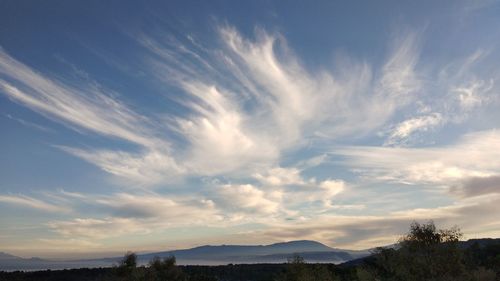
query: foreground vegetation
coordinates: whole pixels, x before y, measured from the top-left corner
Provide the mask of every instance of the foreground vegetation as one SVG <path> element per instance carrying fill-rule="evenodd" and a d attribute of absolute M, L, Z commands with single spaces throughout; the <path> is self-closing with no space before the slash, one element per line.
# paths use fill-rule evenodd
<path fill-rule="evenodd" d="M 0 281 L 9 280 L 33 280 L 46 281 L 66 280 L 149 281 L 218 281 L 249 280 L 260 281 L 374 281 L 378 280 L 397 281 L 489 281 L 500 280 L 500 243 L 476 243 L 469 245 L 460 243 L 461 233 L 458 228 L 438 230 L 432 221 L 425 224 L 413 223 L 408 233 L 393 247 L 379 248 L 369 257 L 341 265 L 325 264 L 308 264 L 299 256 L 292 256 L 286 264 L 268 264 L 209 266 L 177 266 L 175 256 L 164 259 L 155 258 L 146 266 L 137 266 L 137 256 L 133 253 L 127 253 L 119 264 L 113 268 L 79 269 L 55 271 L 23 272 L 0 272 Z"/>

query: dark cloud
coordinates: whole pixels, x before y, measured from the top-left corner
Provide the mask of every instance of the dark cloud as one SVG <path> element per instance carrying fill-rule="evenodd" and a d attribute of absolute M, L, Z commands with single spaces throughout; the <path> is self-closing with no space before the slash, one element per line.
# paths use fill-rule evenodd
<path fill-rule="evenodd" d="M 469 178 L 465 180 L 461 183 L 457 185 L 451 187 L 451 192 L 458 195 L 462 197 L 472 197 L 487 194 L 500 193 L 500 176 L 492 176 L 488 177 L 477 177 Z"/>

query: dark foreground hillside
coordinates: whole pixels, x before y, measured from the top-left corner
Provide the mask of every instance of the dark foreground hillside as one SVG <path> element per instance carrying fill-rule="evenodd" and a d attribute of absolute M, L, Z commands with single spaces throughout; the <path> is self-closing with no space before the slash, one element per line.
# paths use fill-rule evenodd
<path fill-rule="evenodd" d="M 177 280 L 210 281 L 214 280 L 227 281 L 237 280 L 246 281 L 271 281 L 278 280 L 287 273 L 288 264 L 242 264 L 240 265 L 208 266 L 178 266 L 178 268 L 183 274 L 183 279 L 177 279 Z M 99 268 L 85 269 L 56 270 L 52 270 L 29 272 L 0 272 L 0 281 L 29 281 L 33 280 L 42 281 L 65 281 L 69 280 L 76 281 L 94 281 L 117 280 L 142 280 L 138 279 L 117 276 L 116 272 L 117 268 Z M 333 275 L 344 276 L 349 276 L 355 273 L 353 268 L 345 268 L 330 264 L 304 264 L 310 271 L 314 271 L 320 268 L 324 268 Z M 153 279 L 143 279 L 146 280 L 176 280 L 176 279 Z M 137 271 L 148 271 L 143 267 L 139 267 Z M 336 280 L 334 279 L 323 279 L 326 280 Z M 350 279 L 339 279 L 342 280 L 352 280 Z M 137 275 L 142 275 L 145 273 L 140 273 Z"/>
<path fill-rule="evenodd" d="M 296 255 L 291 257 L 286 264 L 244 264 L 217 266 L 177 266 L 175 257 L 161 259 L 155 258 L 149 262 L 148 266 L 137 266 L 137 255 L 129 252 L 116 267 L 110 268 L 76 269 L 68 270 L 25 272 L 0 272 L 0 281 L 67 281 L 214 281 L 374 281 L 378 280 L 395 281 L 500 281 L 500 239 L 477 239 L 463 242 L 459 241 L 462 235 L 457 228 L 439 230 L 430 222 L 426 224 L 412 223 L 409 233 L 400 239 L 396 247 L 375 249 L 371 256 L 339 265 L 307 263 L 302 257 Z"/>

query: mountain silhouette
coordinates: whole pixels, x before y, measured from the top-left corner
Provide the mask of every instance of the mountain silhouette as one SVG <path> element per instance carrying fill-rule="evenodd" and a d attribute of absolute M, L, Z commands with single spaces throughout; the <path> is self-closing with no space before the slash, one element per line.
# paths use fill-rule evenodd
<path fill-rule="evenodd" d="M 283 263 L 294 254 L 300 255 L 310 262 L 327 262 L 338 263 L 368 255 L 369 251 L 356 251 L 337 249 L 329 247 L 319 242 L 307 240 L 284 242 L 267 245 L 223 245 L 213 246 L 209 245 L 201 246 L 189 249 L 166 251 L 143 254 L 138 255 L 139 262 L 146 262 L 155 257 L 164 257 L 175 256 L 179 264 L 202 264 L 209 265 L 235 263 Z"/>
<path fill-rule="evenodd" d="M 12 255 L 9 254 L 4 252 L 0 252 L 0 260 L 11 260 L 22 259 L 22 258 Z"/>

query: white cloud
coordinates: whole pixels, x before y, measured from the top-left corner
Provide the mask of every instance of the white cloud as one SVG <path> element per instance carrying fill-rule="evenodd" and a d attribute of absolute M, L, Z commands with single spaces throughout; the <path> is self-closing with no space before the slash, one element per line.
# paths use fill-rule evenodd
<path fill-rule="evenodd" d="M 253 176 L 265 185 L 275 186 L 294 185 L 301 185 L 305 184 L 304 180 L 300 174 L 300 170 L 296 168 L 290 168 L 276 167 L 268 170 L 264 173 L 258 173 Z"/>
<path fill-rule="evenodd" d="M 193 114 L 192 118 L 185 119 L 177 118 L 178 130 L 191 146 L 186 153 L 186 165 L 192 173 L 208 175 L 233 171 L 260 163 L 266 163 L 278 156 L 277 148 L 272 145 L 267 138 L 250 129 L 248 123 L 248 118 L 236 102 L 229 97 L 230 93 L 223 93 L 215 87 L 192 83 L 184 86 L 186 91 L 199 99 L 199 103 L 190 103 Z"/>
<path fill-rule="evenodd" d="M 232 173 L 243 175 L 250 173 L 260 173 L 269 166 L 275 164 L 287 149 L 298 149 L 306 143 L 307 139 L 327 136 L 329 138 L 344 135 L 363 134 L 381 125 L 401 106 L 408 102 L 418 87 L 418 81 L 415 77 L 416 48 L 410 44 L 416 41 L 413 35 L 398 44 L 386 63 L 380 70 L 381 74 L 379 80 L 374 78 L 370 66 L 366 64 L 344 65 L 337 76 L 326 71 L 310 72 L 303 68 L 294 54 L 287 48 L 285 39 L 277 34 L 269 34 L 261 30 L 257 31 L 257 38 L 253 41 L 244 38 L 233 28 L 223 27 L 219 29 L 224 46 L 212 52 L 205 47 L 201 52 L 199 46 L 187 46 L 171 39 L 165 42 L 143 34 L 138 37 L 140 43 L 155 56 L 147 66 L 151 68 L 153 75 L 170 86 L 175 85 L 186 93 L 178 102 L 189 109 L 188 117 L 175 117 L 171 127 L 191 145 L 183 154 L 186 159 L 185 166 L 193 173 L 212 175 Z M 189 52 L 175 52 L 171 49 L 191 50 Z"/>
<path fill-rule="evenodd" d="M 459 102 L 461 108 L 465 111 L 469 111 L 486 103 L 489 99 L 488 94 L 493 88 L 494 83 L 492 79 L 488 81 L 475 79 L 464 85 L 455 87 L 451 91 L 457 94 L 457 98 Z"/>
<path fill-rule="evenodd" d="M 385 145 L 399 145 L 408 143 L 412 135 L 416 134 L 418 132 L 424 132 L 432 130 L 446 122 L 443 117 L 440 113 L 433 113 L 431 114 L 412 118 L 404 121 L 394 126 L 388 138 L 385 143 Z"/>
<path fill-rule="evenodd" d="M 410 33 L 407 37 L 399 38 L 399 42 L 396 42 L 393 52 L 383 68 L 382 76 L 379 87 L 379 91 L 389 97 L 393 97 L 395 101 L 405 103 L 413 99 L 409 95 L 418 91 L 421 87 L 421 82 L 417 76 L 415 70 L 418 60 L 418 55 L 417 57 L 419 41 L 418 42 L 416 33 Z"/>
<path fill-rule="evenodd" d="M 188 110 L 180 116 L 165 112 L 167 122 L 161 124 L 156 117 L 142 115 L 118 99 L 119 95 L 89 80 L 77 83 L 64 82 L 35 71 L 11 57 L 2 50 L 0 56 L 1 90 L 9 98 L 78 131 L 85 130 L 138 144 L 137 151 L 118 151 L 92 147 L 84 149 L 59 146 L 65 151 L 92 163 L 107 172 L 139 186 L 158 185 L 183 176 L 197 176 L 236 175 L 246 177 L 263 171 L 279 162 L 285 151 L 301 149 L 310 139 L 365 134 L 382 125 L 400 107 L 408 103 L 420 85 L 415 73 L 417 56 L 416 39 L 412 34 L 404 37 L 396 43 L 385 64 L 376 72 L 366 63 L 354 63 L 342 66 L 338 73 L 306 70 L 286 45 L 286 40 L 280 35 L 258 30 L 256 40 L 246 39 L 234 29 L 226 26 L 218 29 L 223 45 L 214 50 L 200 48 L 199 44 L 186 45 L 172 36 L 149 36 L 142 34 L 134 37 L 145 49 L 146 64 L 153 76 L 163 82 L 181 89 L 184 95 L 175 100 Z"/>
<path fill-rule="evenodd" d="M 110 237 L 114 237 L 126 234 L 139 233 L 146 234 L 151 231 L 138 221 L 130 218 L 106 218 L 102 219 L 86 218 L 77 218 L 70 221 L 55 221 L 47 223 L 50 228 L 64 237 L 69 237 L 75 239 L 101 239 Z"/>
<path fill-rule="evenodd" d="M 46 202 L 30 197 L 23 195 L 0 195 L 0 202 L 19 206 L 27 208 L 34 209 L 47 212 L 61 212 L 65 213 L 71 211 L 65 206 L 59 205 Z"/>
<path fill-rule="evenodd" d="M 336 195 L 344 190 L 345 186 L 344 182 L 340 180 L 325 180 L 319 184 L 319 187 L 324 190 L 325 190 L 325 194 L 324 195 L 326 199 L 329 199 Z"/>
<path fill-rule="evenodd" d="M 344 163 L 364 175 L 366 179 L 413 184 L 451 185 L 462 179 L 474 177 L 481 177 L 497 175 L 500 170 L 500 133 L 495 130 L 471 133 L 463 137 L 455 144 L 441 147 L 423 148 L 405 148 L 371 147 L 362 146 L 358 147 L 349 147 L 338 149 L 334 153 L 348 157 Z"/>
<path fill-rule="evenodd" d="M 467 119 L 471 113 L 488 105 L 498 101 L 494 94 L 498 90 L 495 82 L 498 78 L 498 74 L 494 71 L 486 74 L 478 75 L 484 65 L 489 53 L 483 50 L 479 49 L 467 57 L 453 60 L 452 62 L 444 66 L 438 74 L 436 83 L 440 86 L 441 90 L 447 93 L 441 96 L 435 95 L 432 97 L 435 109 L 443 114 L 446 119 L 455 123 L 461 123 Z"/>
<path fill-rule="evenodd" d="M 150 139 L 143 134 L 148 134 L 140 124 L 146 119 L 132 111 L 120 102 L 102 93 L 99 88 L 92 85 L 85 85 L 80 88 L 71 87 L 59 81 L 48 78 L 16 60 L 0 49 L 0 73 L 10 81 L 0 79 L 0 87 L 3 93 L 13 100 L 20 103 L 57 121 L 63 122 L 69 125 L 93 131 L 100 134 L 119 138 L 139 144 L 148 146 L 152 144 Z M 20 87 L 15 86 L 14 83 Z"/>
<path fill-rule="evenodd" d="M 249 184 L 237 185 L 226 184 L 217 188 L 216 193 L 218 194 L 217 199 L 224 208 L 231 213 L 231 209 L 234 212 L 244 212 L 250 214 L 269 214 L 271 215 L 276 214 L 280 211 L 281 205 L 281 201 L 283 194 L 279 191 L 267 191 L 265 192 L 254 186 Z"/>
<path fill-rule="evenodd" d="M 346 182 L 339 180 L 327 179 L 319 182 L 316 178 L 304 179 L 299 169 L 292 167 L 282 168 L 284 167 L 275 167 L 267 171 L 263 174 L 255 174 L 254 178 L 258 180 L 268 192 L 279 190 L 281 199 L 282 209 L 287 210 L 288 214 L 298 216 L 308 213 L 320 212 L 335 209 L 338 205 L 332 202 L 333 198 L 346 189 Z"/>
<path fill-rule="evenodd" d="M 32 122 L 27 121 L 23 119 L 15 117 L 9 114 L 4 115 L 9 119 L 13 120 L 27 127 L 32 128 L 45 132 L 53 132 L 52 130 L 48 128 Z"/>
<path fill-rule="evenodd" d="M 145 150 L 143 153 L 131 153 L 122 151 L 100 150 L 86 150 L 68 147 L 58 146 L 63 150 L 96 165 L 106 172 L 116 176 L 120 179 L 125 179 L 130 187 L 141 186 L 149 187 L 149 185 L 162 183 L 173 182 L 186 172 L 184 167 L 180 166 L 166 150 L 160 149 Z"/>
<path fill-rule="evenodd" d="M 194 198 L 190 196 L 164 195 L 154 193 L 144 194 L 119 193 L 110 195 L 76 194 L 61 191 L 56 193 L 45 193 L 47 198 L 57 197 L 68 202 L 75 210 L 82 206 L 98 211 L 99 215 L 87 216 L 50 221 L 45 226 L 57 236 L 46 238 L 42 237 L 39 241 L 47 247 L 63 239 L 70 239 L 75 240 L 76 245 L 68 245 L 62 242 L 61 246 L 70 249 L 82 247 L 86 245 L 95 246 L 106 244 L 106 239 L 113 238 L 129 238 L 133 236 L 152 236 L 163 231 L 174 228 L 216 225 L 220 226 L 228 222 L 212 200 L 199 198 Z"/>
<path fill-rule="evenodd" d="M 117 95 L 113 92 L 103 93 L 102 87 L 87 83 L 76 87 L 64 83 L 47 77 L 35 71 L 11 57 L 0 49 L 0 73 L 9 80 L 0 80 L 0 90 L 10 98 L 52 119 L 60 122 L 78 131 L 85 129 L 105 136 L 114 137 L 134 143 L 142 147 L 143 152 L 136 154 L 117 151 L 96 150 L 92 151 L 63 147 L 64 150 L 92 163 L 112 174 L 145 185 L 155 184 L 163 181 L 170 175 L 177 175 L 182 171 L 169 154 L 170 148 L 169 141 L 154 132 L 158 125 L 149 119 L 136 113 L 111 95 Z M 161 172 L 156 171 L 163 168 Z"/>

